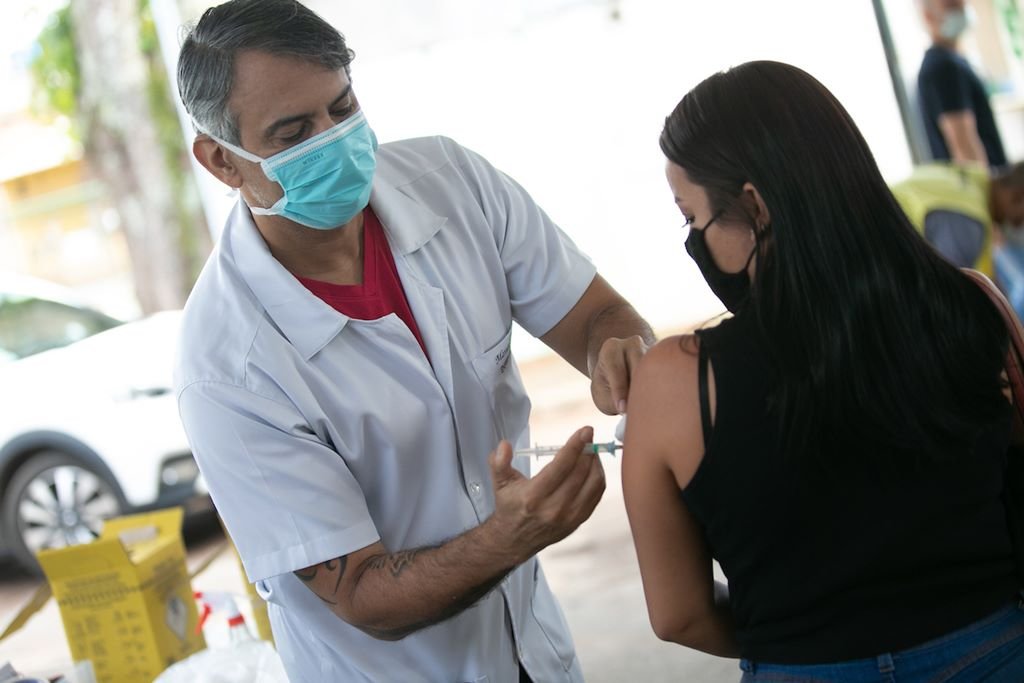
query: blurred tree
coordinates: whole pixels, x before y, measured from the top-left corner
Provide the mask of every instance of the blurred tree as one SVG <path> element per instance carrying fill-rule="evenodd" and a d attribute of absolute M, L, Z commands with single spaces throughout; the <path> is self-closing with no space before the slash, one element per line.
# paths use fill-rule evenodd
<path fill-rule="evenodd" d="M 108 188 L 120 216 L 132 264 L 136 294 L 143 312 L 181 307 L 210 249 L 210 234 L 200 207 L 172 99 L 172 91 L 162 62 L 148 0 L 73 0 L 55 14 L 38 39 L 39 50 L 31 68 L 37 84 L 36 109 L 69 115 L 84 146 L 88 162 Z"/>

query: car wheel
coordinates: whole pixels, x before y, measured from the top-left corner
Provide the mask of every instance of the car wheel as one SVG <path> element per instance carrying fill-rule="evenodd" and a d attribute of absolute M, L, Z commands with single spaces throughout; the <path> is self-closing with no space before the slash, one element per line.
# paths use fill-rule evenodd
<path fill-rule="evenodd" d="M 107 477 L 72 457 L 51 451 L 35 455 L 16 470 L 3 496 L 3 515 L 4 535 L 18 563 L 33 574 L 40 574 L 40 569 L 34 554 L 40 550 L 90 542 L 99 535 L 104 519 L 120 514 L 125 507 L 117 487 Z"/>

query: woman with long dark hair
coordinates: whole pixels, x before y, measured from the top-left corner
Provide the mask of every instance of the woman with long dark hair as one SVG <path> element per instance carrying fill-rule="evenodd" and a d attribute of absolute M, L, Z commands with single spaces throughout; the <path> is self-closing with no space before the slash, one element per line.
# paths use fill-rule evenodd
<path fill-rule="evenodd" d="M 866 143 L 845 109 L 817 80 L 796 67 L 773 62 L 752 62 L 712 76 L 687 94 L 667 119 L 660 142 L 667 159 L 667 177 L 687 230 L 686 249 L 732 316 L 695 334 L 663 340 L 648 352 L 631 383 L 623 469 L 624 492 L 652 624 L 658 637 L 718 655 L 742 657 L 743 681 L 1024 681 L 1024 620 L 1005 510 L 1001 499 L 1012 415 L 1002 370 L 1008 339 L 1001 319 L 979 287 L 936 254 L 913 228 L 887 188 Z M 719 561 L 729 586 L 714 581 L 712 559 Z"/>

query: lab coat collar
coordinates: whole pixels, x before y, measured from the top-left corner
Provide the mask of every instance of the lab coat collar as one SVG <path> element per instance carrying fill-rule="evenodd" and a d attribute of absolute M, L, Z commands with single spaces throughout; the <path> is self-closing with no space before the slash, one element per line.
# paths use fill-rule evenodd
<path fill-rule="evenodd" d="M 229 219 L 225 234 L 228 250 L 243 278 L 274 324 L 307 361 L 344 329 L 350 319 L 314 295 L 272 256 L 243 201 L 240 197 Z M 370 204 L 386 230 L 391 247 L 404 256 L 418 250 L 438 232 L 447 219 L 434 214 L 402 193 L 399 189 L 375 179 Z"/>
<path fill-rule="evenodd" d="M 313 294 L 274 258 L 258 230 L 248 209 L 240 198 L 229 218 L 222 238 L 226 253 L 233 259 L 240 274 L 272 322 L 307 361 L 342 330 L 350 320 Z"/>
<path fill-rule="evenodd" d="M 403 255 L 407 255 L 416 251 L 429 241 L 446 222 L 447 218 L 436 215 L 425 207 L 404 194 L 399 187 L 392 186 L 379 178 L 375 179 L 371 194 L 370 205 L 387 232 L 389 243 L 394 250 Z"/>

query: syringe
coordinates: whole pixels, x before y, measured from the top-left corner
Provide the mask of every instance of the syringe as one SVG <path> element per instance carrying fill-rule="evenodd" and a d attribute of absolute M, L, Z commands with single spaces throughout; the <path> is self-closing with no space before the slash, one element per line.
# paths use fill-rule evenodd
<path fill-rule="evenodd" d="M 552 456 L 558 453 L 565 446 L 534 446 L 536 447 L 525 449 L 520 449 L 515 451 L 515 456 L 530 456 L 535 457 Z M 613 454 L 622 448 L 621 444 L 612 441 L 605 443 L 595 443 L 585 444 L 583 450 L 584 452 L 596 454 L 603 453 L 609 453 Z"/>

